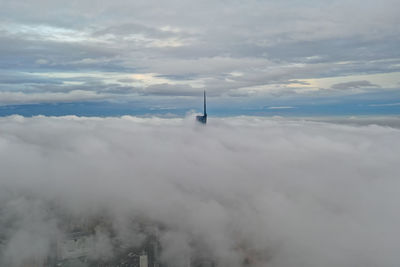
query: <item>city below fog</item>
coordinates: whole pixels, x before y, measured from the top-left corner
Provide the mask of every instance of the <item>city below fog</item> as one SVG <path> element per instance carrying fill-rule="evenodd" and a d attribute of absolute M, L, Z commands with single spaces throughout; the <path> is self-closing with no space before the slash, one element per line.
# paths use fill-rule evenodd
<path fill-rule="evenodd" d="M 1 117 L 0 148 L 0 266 L 194 266 L 270 266 L 274 267 L 289 266 L 325 267 L 348 266 L 396 266 L 400 260 L 398 252 L 399 242 L 397 235 L 400 216 L 398 212 L 400 133 L 398 117 L 360 117 L 329 119 L 301 119 L 253 117 L 209 118 L 207 125 L 197 123 L 192 115 L 184 118 L 142 118 L 129 116 L 100 118 L 71 116 L 59 117 L 38 116 L 29 118 L 18 116 Z"/>

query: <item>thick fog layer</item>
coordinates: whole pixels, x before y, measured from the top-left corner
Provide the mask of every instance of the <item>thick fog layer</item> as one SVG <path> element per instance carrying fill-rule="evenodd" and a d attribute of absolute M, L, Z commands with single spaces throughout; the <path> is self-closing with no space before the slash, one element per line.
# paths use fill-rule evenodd
<path fill-rule="evenodd" d="M 17 266 L 30 259 L 42 257 L 50 253 L 53 240 L 65 236 L 62 225 L 69 221 L 84 221 L 95 217 L 107 220 L 113 230 L 113 235 L 99 226 L 92 238 L 93 248 L 89 256 L 93 258 L 112 257 L 114 238 L 127 245 L 140 245 L 146 234 L 143 225 L 158 227 L 162 251 L 162 260 L 173 266 L 183 266 L 186 258 L 200 255 L 212 259 L 220 266 L 241 266 L 245 261 L 254 266 L 286 267 L 399 266 L 400 224 L 399 202 L 400 198 L 400 129 L 374 125 L 359 126 L 309 121 L 239 117 L 226 119 L 210 119 L 206 126 L 194 122 L 192 117 L 184 119 L 137 118 L 133 117 L 112 118 L 42 117 L 27 118 L 13 116 L 0 119 L 0 266 Z"/>

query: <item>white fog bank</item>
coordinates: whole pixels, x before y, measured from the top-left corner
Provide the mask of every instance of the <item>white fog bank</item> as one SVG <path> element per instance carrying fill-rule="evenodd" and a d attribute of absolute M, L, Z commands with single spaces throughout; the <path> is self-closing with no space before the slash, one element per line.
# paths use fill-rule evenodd
<path fill-rule="evenodd" d="M 51 240 L 65 234 L 60 226 L 67 217 L 82 220 L 96 216 L 108 217 L 114 232 L 113 236 L 99 230 L 93 238 L 96 245 L 91 257 L 107 257 L 113 254 L 112 243 L 114 238 L 125 244 L 141 244 L 144 233 L 134 224 L 138 222 L 161 225 L 160 236 L 163 260 L 171 266 L 183 266 L 185 258 L 200 253 L 215 259 L 218 266 L 240 267 L 246 258 L 252 266 L 285 267 L 344 267 L 400 266 L 400 229 L 400 129 L 374 125 L 353 125 L 295 120 L 247 117 L 210 119 L 206 127 L 194 122 L 193 118 L 173 119 L 124 117 L 120 118 L 39 117 L 28 118 L 13 116 L 0 118 L 0 266 L 19 266 L 26 259 L 45 256 L 51 249 Z"/>

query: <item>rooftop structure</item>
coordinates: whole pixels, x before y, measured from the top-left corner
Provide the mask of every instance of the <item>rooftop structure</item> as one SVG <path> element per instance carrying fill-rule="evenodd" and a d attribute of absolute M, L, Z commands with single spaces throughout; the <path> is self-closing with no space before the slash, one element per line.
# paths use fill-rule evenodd
<path fill-rule="evenodd" d="M 144 251 L 142 254 L 142 255 L 139 256 L 139 266 L 142 267 L 146 267 L 150 266 L 148 264 L 148 258 L 147 253 L 146 255 Z"/>
<path fill-rule="evenodd" d="M 204 90 L 204 114 L 201 116 L 202 115 L 196 116 L 196 120 L 201 123 L 206 124 L 207 122 L 206 104 L 206 93 Z"/>

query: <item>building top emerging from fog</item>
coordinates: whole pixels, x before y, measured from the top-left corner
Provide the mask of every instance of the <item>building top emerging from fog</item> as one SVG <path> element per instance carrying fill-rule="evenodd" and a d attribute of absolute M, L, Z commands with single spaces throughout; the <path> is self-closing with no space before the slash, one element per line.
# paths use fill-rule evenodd
<path fill-rule="evenodd" d="M 201 123 L 205 124 L 207 123 L 207 119 L 206 104 L 206 93 L 204 90 L 204 108 L 203 113 L 204 111 L 203 115 L 196 116 L 196 120 Z"/>

